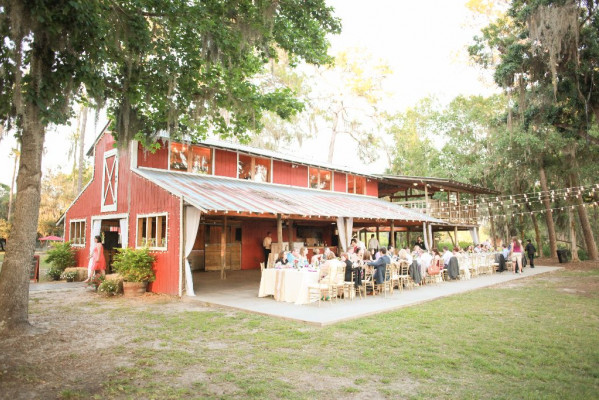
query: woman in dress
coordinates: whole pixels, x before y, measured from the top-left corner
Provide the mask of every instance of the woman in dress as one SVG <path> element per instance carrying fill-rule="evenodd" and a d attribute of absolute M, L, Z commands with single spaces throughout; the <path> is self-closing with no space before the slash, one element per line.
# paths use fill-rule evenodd
<path fill-rule="evenodd" d="M 307 256 L 308 254 L 308 249 L 304 247 L 301 247 L 299 251 L 299 261 L 298 263 L 300 267 L 307 267 L 309 263 L 308 262 Z"/>
<path fill-rule="evenodd" d="M 101 235 L 94 236 L 94 245 L 92 255 L 89 256 L 92 261 L 92 273 L 90 277 L 85 281 L 91 281 L 92 277 L 98 274 L 104 275 L 106 268 L 106 264 L 102 242 Z"/>
<path fill-rule="evenodd" d="M 514 265 L 516 275 L 518 273 L 522 273 L 522 253 L 523 249 L 521 244 L 515 236 L 512 240 L 512 246 L 511 250 L 512 254 L 512 261 Z"/>

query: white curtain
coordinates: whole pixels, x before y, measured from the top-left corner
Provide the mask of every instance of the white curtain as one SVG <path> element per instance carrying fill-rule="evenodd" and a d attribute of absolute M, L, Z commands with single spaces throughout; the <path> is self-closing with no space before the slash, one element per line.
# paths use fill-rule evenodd
<path fill-rule="evenodd" d="M 472 237 L 473 242 L 475 245 L 479 244 L 479 239 L 475 228 L 470 228 L 472 229 L 469 229 L 471 237 Z"/>
<path fill-rule="evenodd" d="M 423 223 L 423 238 L 425 246 L 427 250 L 430 249 L 428 242 L 429 242 L 428 239 L 427 224 L 425 223 Z"/>
<path fill-rule="evenodd" d="M 338 230 L 339 242 L 342 252 L 346 252 L 352 237 L 353 225 L 353 218 L 349 217 L 350 218 L 344 217 L 337 217 L 337 226 Z"/>
<path fill-rule="evenodd" d="M 101 231 L 101 220 L 92 220 L 91 237 L 87 239 L 90 245 L 89 250 L 90 257 L 93 253 L 94 247 L 95 244 L 94 237 L 100 235 Z M 93 260 L 91 257 L 88 262 L 88 277 L 92 277 Z"/>
<path fill-rule="evenodd" d="M 431 248 L 427 247 L 428 251 L 432 251 L 432 248 L 435 247 L 435 243 L 434 238 L 432 231 L 432 224 L 429 223 L 428 226 L 429 237 L 429 241 Z"/>
<path fill-rule="evenodd" d="M 353 232 L 353 217 L 347 217 L 345 221 L 345 233 L 346 239 L 345 243 L 346 245 L 346 249 L 349 248 L 349 244 L 351 240 Z"/>
<path fill-rule="evenodd" d="M 197 234 L 200 220 L 201 212 L 196 207 L 186 206 L 185 233 L 185 247 L 184 249 L 185 265 L 186 293 L 189 296 L 195 296 L 193 286 L 193 282 L 190 264 L 187 258 L 190 254 L 193 248 Z"/>
<path fill-rule="evenodd" d="M 120 233 L 121 247 L 123 248 L 127 248 L 128 246 L 128 218 L 124 218 L 119 220 L 121 235 Z"/>
<path fill-rule="evenodd" d="M 347 246 L 345 223 L 345 218 L 341 217 L 337 217 L 337 227 L 339 239 L 339 243 L 343 252 L 347 251 Z"/>

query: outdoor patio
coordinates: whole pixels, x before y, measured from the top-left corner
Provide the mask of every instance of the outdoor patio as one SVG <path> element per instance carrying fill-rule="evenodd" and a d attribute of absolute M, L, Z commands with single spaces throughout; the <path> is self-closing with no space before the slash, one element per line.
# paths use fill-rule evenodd
<path fill-rule="evenodd" d="M 220 280 L 220 272 L 200 272 L 194 274 L 195 292 L 197 297 L 185 297 L 186 301 L 198 301 L 208 305 L 228 307 L 235 309 L 323 326 L 407 307 L 444 297 L 493 286 L 500 284 L 562 269 L 561 267 L 548 267 L 538 266 L 534 269 L 526 268 L 524 273 L 518 275 L 508 272 L 498 273 L 490 275 L 481 275 L 469 280 L 452 281 L 417 287 L 412 290 L 400 291 L 396 289 L 393 294 L 386 297 L 380 295 L 367 297 L 363 299 L 357 298 L 353 301 L 341 299 L 335 302 L 322 302 L 319 308 L 317 304 L 301 305 L 276 301 L 271 296 L 262 298 L 258 297 L 261 270 L 227 271 L 227 280 Z"/>

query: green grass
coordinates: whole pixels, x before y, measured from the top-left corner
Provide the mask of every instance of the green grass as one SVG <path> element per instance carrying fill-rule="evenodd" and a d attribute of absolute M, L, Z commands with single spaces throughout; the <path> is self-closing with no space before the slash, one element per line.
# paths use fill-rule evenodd
<path fill-rule="evenodd" d="M 94 307 L 93 313 L 105 313 L 123 333 L 124 342 L 108 349 L 121 358 L 121 364 L 104 380 L 99 393 L 88 393 L 70 389 L 59 394 L 64 398 L 222 398 L 279 399 L 384 397 L 388 398 L 429 399 L 485 398 L 494 399 L 596 399 L 599 387 L 599 293 L 595 290 L 574 292 L 562 290 L 583 283 L 599 288 L 599 270 L 585 272 L 569 271 L 532 279 L 509 286 L 475 291 L 388 313 L 321 328 L 254 314 L 208 310 L 165 312 L 162 304 L 146 304 L 143 311 L 123 299 L 116 314 L 109 306 Z"/>

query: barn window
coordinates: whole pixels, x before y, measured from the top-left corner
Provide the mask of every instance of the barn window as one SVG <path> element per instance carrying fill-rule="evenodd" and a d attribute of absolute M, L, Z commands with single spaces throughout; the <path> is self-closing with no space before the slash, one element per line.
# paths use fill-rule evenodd
<path fill-rule="evenodd" d="M 118 183 L 118 159 L 117 150 L 115 149 L 105 152 L 103 166 L 102 189 L 101 210 L 102 212 L 111 211 L 116 211 L 117 207 Z"/>
<path fill-rule="evenodd" d="M 365 177 L 363 177 L 352 175 L 347 175 L 347 192 L 357 194 L 365 194 L 366 186 L 366 181 Z"/>
<path fill-rule="evenodd" d="M 80 247 L 84 247 L 86 242 L 85 240 L 86 236 L 85 234 L 86 232 L 85 228 L 86 224 L 85 220 L 70 220 L 69 240 L 73 246 Z"/>
<path fill-rule="evenodd" d="M 200 174 L 212 174 L 212 149 L 206 147 L 191 145 L 180 143 L 170 143 L 170 169 L 173 170 L 190 172 Z"/>
<path fill-rule="evenodd" d="M 248 155 L 239 154 L 238 163 L 238 179 L 252 180 L 258 182 L 271 182 L 271 160 L 266 158 L 253 157 Z"/>
<path fill-rule="evenodd" d="M 331 171 L 315 168 L 309 168 L 309 186 L 310 188 L 326 190 L 331 190 L 332 184 L 332 173 Z"/>
<path fill-rule="evenodd" d="M 167 214 L 141 215 L 137 217 L 137 234 L 136 247 L 148 247 L 151 249 L 166 250 L 167 246 Z"/>

